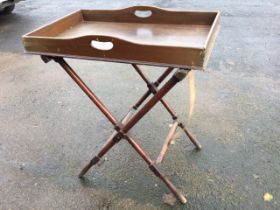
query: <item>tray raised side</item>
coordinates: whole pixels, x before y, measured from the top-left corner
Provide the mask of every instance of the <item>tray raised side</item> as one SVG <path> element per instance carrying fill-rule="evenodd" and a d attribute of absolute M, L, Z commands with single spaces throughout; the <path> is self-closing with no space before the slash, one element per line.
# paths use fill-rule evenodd
<path fill-rule="evenodd" d="M 209 58 L 219 27 L 219 12 L 197 11 L 174 11 L 161 9 L 156 7 L 144 6 L 137 6 L 119 10 L 82 10 L 75 12 L 38 29 L 23 36 L 23 41 L 26 52 L 43 55 L 49 55 L 99 60 L 153 65 L 198 69 L 204 69 Z"/>

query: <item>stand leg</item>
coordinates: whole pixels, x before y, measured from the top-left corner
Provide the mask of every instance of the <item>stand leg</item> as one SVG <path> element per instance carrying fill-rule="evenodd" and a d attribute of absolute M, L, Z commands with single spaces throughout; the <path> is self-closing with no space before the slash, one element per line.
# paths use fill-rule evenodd
<path fill-rule="evenodd" d="M 166 70 L 166 74 L 164 74 L 154 83 L 152 83 L 144 73 L 136 64 L 132 64 L 132 65 L 137 72 L 146 83 L 148 87 L 150 92 L 154 94 L 156 94 L 158 90 L 157 91 L 157 87 L 162 80 L 170 73 L 167 73 L 172 71 L 173 70 L 169 68 Z M 162 104 L 170 114 L 172 117 L 174 121 L 175 119 L 176 121 L 177 117 L 170 107 L 165 101 L 162 97 L 160 100 L 160 101 Z"/>
<path fill-rule="evenodd" d="M 157 164 L 161 163 L 163 159 L 166 152 L 167 152 L 168 146 L 169 146 L 173 136 L 174 136 L 176 129 L 178 125 L 178 122 L 177 121 L 173 123 L 172 127 L 171 127 L 167 136 L 165 140 L 165 142 L 158 157 L 156 161 Z"/>
<path fill-rule="evenodd" d="M 190 70 L 180 69 L 175 72 L 175 74 L 155 93 L 154 95 L 135 115 L 123 126 L 122 131 L 123 133 L 127 133 L 144 115 L 150 111 L 155 104 L 161 100 L 163 96 L 167 94 L 177 83 L 185 78 L 189 71 Z"/>
<path fill-rule="evenodd" d="M 53 58 L 56 62 L 60 64 L 61 66 L 66 72 L 76 83 L 91 100 L 99 109 L 107 118 L 111 123 L 115 125 L 117 122 L 116 118 L 111 114 L 111 113 L 101 101 L 90 89 L 75 72 L 66 62 L 63 58 Z"/>
<path fill-rule="evenodd" d="M 193 136 L 186 128 L 181 122 L 179 125 L 187 136 L 188 136 L 190 140 L 195 146 L 197 150 L 201 150 L 202 148 L 202 146 L 199 141 L 196 140 Z"/>
<path fill-rule="evenodd" d="M 150 158 L 146 155 L 144 151 L 129 134 L 129 130 L 148 112 L 149 112 L 156 103 L 160 101 L 163 103 L 168 111 L 171 110 L 168 105 L 164 102 L 162 102 L 162 97 L 175 86 L 175 84 L 183 79 L 187 74 L 190 70 L 178 70 L 168 82 L 161 88 L 157 91 L 149 90 L 138 102 L 129 112 L 123 119 L 119 124 L 116 119 L 105 106 L 86 85 L 70 66 L 66 63 L 64 59 L 60 57 L 50 57 L 42 56 L 42 59 L 46 62 L 52 59 L 59 63 L 67 73 L 77 84 L 86 94 L 115 127 L 115 131 L 106 142 L 105 144 L 99 152 L 83 169 L 80 173 L 79 176 L 81 179 L 87 171 L 100 160 L 100 158 L 106 154 L 113 146 L 123 138 L 127 139 L 129 143 L 144 160 L 149 166 L 149 168 L 153 171 L 155 175 L 162 179 L 162 180 L 171 191 L 182 203 L 186 203 L 188 201 L 186 199 L 169 180 L 157 167 Z M 158 86 L 161 81 L 171 72 L 173 68 L 168 68 L 160 78 L 156 81 L 155 85 Z M 135 115 L 134 112 L 144 101 L 152 92 L 154 95 Z M 177 122 L 176 128 L 178 124 Z M 172 116 L 172 110 L 171 113 Z"/>
<path fill-rule="evenodd" d="M 82 178 L 92 166 L 96 164 L 102 157 L 103 156 L 117 143 L 121 140 L 122 136 L 118 131 L 114 131 L 113 133 L 106 142 L 102 148 L 99 152 L 98 155 L 93 158 L 82 170 L 79 175 L 79 178 Z M 132 108 L 122 120 L 121 123 L 126 123 L 132 116 L 135 110 L 133 109 Z"/>
<path fill-rule="evenodd" d="M 154 84 L 157 88 L 163 80 L 172 72 L 173 68 L 167 68 L 164 72 L 157 80 Z M 147 91 L 138 101 L 133 107 L 136 109 L 145 101 L 152 92 L 149 88 Z"/>
<path fill-rule="evenodd" d="M 168 75 L 168 71 L 172 71 L 172 69 L 167 69 L 166 71 L 167 75 L 163 74 L 155 83 L 152 83 L 145 74 L 139 67 L 138 65 L 134 64 L 132 64 L 132 65 L 137 72 L 147 85 L 149 89 L 148 92 L 151 93 L 156 94 L 158 91 L 157 87 L 162 80 L 163 77 L 163 79 Z M 196 140 L 193 136 L 186 128 L 183 124 L 184 123 L 179 123 L 179 126 L 183 129 L 184 133 L 188 136 L 191 142 L 195 145 L 196 149 L 201 150 L 202 147 L 198 140 Z M 164 99 L 163 98 L 159 100 L 170 114 L 171 115 L 173 120 L 175 120 L 178 118 L 175 113 Z M 157 160 L 160 161 L 160 159 Z"/>
<path fill-rule="evenodd" d="M 131 137 L 127 135 L 124 137 L 126 138 L 128 142 L 143 159 L 149 166 L 150 170 L 158 177 L 163 181 L 170 190 L 177 198 L 181 203 L 185 204 L 187 201 L 187 199 L 185 197 L 173 184 L 157 167 L 153 162 L 147 155 L 137 142 Z"/>
<path fill-rule="evenodd" d="M 80 177 L 81 177 L 89 170 L 91 166 L 92 166 L 99 161 L 97 160 L 104 155 L 115 143 L 116 139 L 115 138 L 120 135 L 117 134 L 126 134 L 146 113 L 150 111 L 155 104 L 170 90 L 174 87 L 176 83 L 180 81 L 185 77 L 188 72 L 189 71 L 183 70 L 178 70 L 170 80 L 152 97 L 135 115 L 130 118 L 131 117 L 125 117 L 123 121 L 124 125 L 120 129 L 118 132 L 114 133 L 97 156 L 92 159 L 81 172 L 79 176 Z M 130 115 L 131 111 L 130 112 L 126 115 Z"/>
<path fill-rule="evenodd" d="M 109 138 L 106 142 L 102 148 L 94 158 L 83 168 L 79 175 L 79 178 L 82 178 L 92 166 L 99 162 L 99 161 L 114 145 L 121 139 L 117 132 L 115 131 Z"/>

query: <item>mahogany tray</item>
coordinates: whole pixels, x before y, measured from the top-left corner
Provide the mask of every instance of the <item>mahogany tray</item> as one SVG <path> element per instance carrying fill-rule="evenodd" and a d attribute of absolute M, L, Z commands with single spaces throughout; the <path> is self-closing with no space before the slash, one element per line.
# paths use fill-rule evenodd
<path fill-rule="evenodd" d="M 55 21 L 23 36 L 23 41 L 26 52 L 35 54 L 99 60 L 130 63 L 175 67 L 197 69 L 204 69 L 206 65 L 212 49 L 219 27 L 219 12 L 213 11 L 187 11 L 167 10 L 151 6 L 136 6 L 118 10 L 80 10 Z"/>

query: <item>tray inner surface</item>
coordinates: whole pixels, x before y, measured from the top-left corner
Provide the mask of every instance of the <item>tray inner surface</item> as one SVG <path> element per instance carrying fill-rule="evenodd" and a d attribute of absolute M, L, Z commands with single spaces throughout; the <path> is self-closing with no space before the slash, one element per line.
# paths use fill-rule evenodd
<path fill-rule="evenodd" d="M 184 47 L 196 47 L 201 48 L 205 45 L 206 39 L 210 30 L 211 26 L 209 25 L 202 25 L 180 24 L 157 24 L 151 23 L 147 24 L 139 23 L 109 22 L 93 21 L 85 21 L 83 20 L 77 24 L 70 27 L 55 36 L 57 38 L 72 38 L 90 35 L 98 35 L 109 36 L 119 38 L 127 41 L 132 42 L 139 44 L 154 45 Z"/>

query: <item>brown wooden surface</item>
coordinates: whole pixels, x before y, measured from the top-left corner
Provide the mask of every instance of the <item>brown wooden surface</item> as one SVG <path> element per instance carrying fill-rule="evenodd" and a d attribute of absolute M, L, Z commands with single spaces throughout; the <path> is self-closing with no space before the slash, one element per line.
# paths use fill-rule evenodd
<path fill-rule="evenodd" d="M 146 6 L 136 6 L 120 10 L 84 10 L 78 11 L 30 33 L 23 36 L 24 45 L 27 52 L 44 55 L 55 55 L 59 56 L 90 59 L 111 61 L 166 66 L 200 69 L 205 68 L 208 59 L 218 30 L 219 12 L 183 11 L 176 11 L 164 10 L 159 8 Z M 113 48 L 109 50 L 102 50 L 94 48 L 91 44 L 92 41 L 105 42 L 110 42 Z M 135 11 L 147 11 L 151 11 L 151 16 L 143 18 L 135 16 Z"/>

